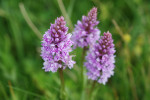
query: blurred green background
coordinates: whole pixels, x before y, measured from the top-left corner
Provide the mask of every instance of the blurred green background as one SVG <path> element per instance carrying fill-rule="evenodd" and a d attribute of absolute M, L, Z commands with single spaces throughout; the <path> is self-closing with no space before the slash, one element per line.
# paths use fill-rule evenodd
<path fill-rule="evenodd" d="M 41 35 L 50 27 L 50 23 L 53 23 L 56 18 L 62 15 L 66 18 L 70 30 L 68 31 L 72 32 L 72 25 L 76 24 L 77 20 L 81 20 L 82 15 L 87 15 L 88 11 L 95 5 L 98 9 L 98 20 L 101 22 L 98 26 L 102 33 L 108 30 L 112 33 L 116 49 L 116 64 L 115 72 L 114 76 L 110 78 L 108 83 L 106 85 L 96 84 L 96 88 L 94 89 L 92 99 L 95 100 L 150 100 L 150 31 L 150 0 L 82 0 L 63 0 L 63 5 L 61 1 L 62 0 L 0 0 L 0 100 L 60 100 L 60 82 L 58 73 L 46 72 L 42 69 L 43 65 L 43 61 L 40 56 L 41 39 Z M 91 86 L 92 81 L 85 79 L 85 90 L 83 95 L 81 97 L 81 83 L 80 74 L 82 48 L 78 48 L 72 52 L 76 55 L 75 59 L 77 63 L 72 70 L 66 69 L 64 72 L 66 86 L 67 98 L 69 100 L 87 100 L 87 92 Z M 63 9 L 64 6 L 66 10 Z"/>

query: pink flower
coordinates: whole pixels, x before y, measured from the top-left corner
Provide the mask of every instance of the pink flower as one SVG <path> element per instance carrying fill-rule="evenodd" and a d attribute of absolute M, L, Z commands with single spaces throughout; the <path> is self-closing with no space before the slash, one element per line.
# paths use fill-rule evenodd
<path fill-rule="evenodd" d="M 67 34 L 68 30 L 68 27 L 66 27 L 66 22 L 64 21 L 64 17 L 60 16 L 62 17 L 60 17 L 55 20 L 55 24 L 51 24 L 50 29 L 48 29 L 43 36 L 43 38 L 41 50 L 41 57 L 42 57 L 44 61 L 43 66 L 44 64 L 43 70 L 44 68 L 46 72 L 49 71 L 55 72 L 59 69 L 57 68 L 62 68 L 62 66 L 64 70 L 67 66 L 70 68 L 72 68 L 75 63 L 76 62 L 72 60 L 72 56 L 68 54 L 72 51 L 71 45 L 72 47 L 73 42 L 70 40 L 71 36 L 71 34 Z"/>

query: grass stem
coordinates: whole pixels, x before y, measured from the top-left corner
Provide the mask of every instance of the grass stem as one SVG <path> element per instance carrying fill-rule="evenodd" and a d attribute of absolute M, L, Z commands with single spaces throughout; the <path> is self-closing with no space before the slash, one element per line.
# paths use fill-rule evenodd
<path fill-rule="evenodd" d="M 41 39 L 42 39 L 42 35 L 38 29 L 33 23 L 29 17 L 23 3 L 19 3 L 19 7 L 22 14 L 25 20 L 29 26 L 33 31 L 38 38 Z"/>
<path fill-rule="evenodd" d="M 68 14 L 67 13 L 67 12 L 64 5 L 62 0 L 57 0 L 59 7 L 62 13 L 65 18 L 70 29 L 73 30 L 73 26 Z"/>

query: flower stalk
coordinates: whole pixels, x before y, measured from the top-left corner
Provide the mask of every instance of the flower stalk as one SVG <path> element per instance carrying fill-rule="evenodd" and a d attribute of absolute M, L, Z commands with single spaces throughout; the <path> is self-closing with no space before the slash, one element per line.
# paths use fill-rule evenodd
<path fill-rule="evenodd" d="M 59 73 L 61 84 L 61 93 L 60 91 L 61 95 L 60 96 L 61 100 L 65 100 L 66 98 L 65 86 L 63 73 L 63 68 L 59 68 Z"/>
<path fill-rule="evenodd" d="M 84 47 L 83 50 L 82 56 L 82 60 L 81 73 L 81 77 L 82 89 L 84 88 L 84 67 L 83 69 L 84 65 L 84 62 L 87 49 L 87 47 Z"/>
<path fill-rule="evenodd" d="M 93 81 L 92 85 L 89 92 L 89 100 L 92 98 L 92 94 L 96 84 L 96 81 Z"/>

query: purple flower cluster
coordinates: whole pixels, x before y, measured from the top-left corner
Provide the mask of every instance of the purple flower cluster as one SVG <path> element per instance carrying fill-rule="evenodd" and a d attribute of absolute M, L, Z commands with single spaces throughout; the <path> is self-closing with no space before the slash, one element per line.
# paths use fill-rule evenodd
<path fill-rule="evenodd" d="M 99 39 L 100 35 L 100 31 L 97 27 L 96 29 L 95 26 L 98 25 L 99 21 L 97 21 L 97 8 L 94 7 L 93 10 L 92 8 L 88 14 L 88 16 L 82 16 L 82 21 L 78 21 L 77 24 L 76 26 L 75 24 L 75 28 L 73 34 L 72 39 L 74 43 L 74 48 L 78 46 L 84 48 L 82 47 L 87 47 L 87 46 L 95 44 L 95 42 Z"/>
<path fill-rule="evenodd" d="M 57 68 L 61 68 L 65 69 L 68 65 L 69 68 L 72 68 L 75 63 L 72 59 L 73 56 L 68 54 L 72 51 L 72 50 L 71 46 L 74 45 L 74 47 L 81 47 L 83 48 L 89 46 L 89 50 L 86 57 L 86 61 L 84 64 L 88 70 L 87 75 L 89 79 L 95 80 L 99 82 L 99 83 L 106 84 L 106 83 L 110 77 L 114 74 L 114 70 L 115 64 L 114 66 L 115 60 L 115 50 L 111 33 L 108 32 L 103 34 L 104 35 L 100 37 L 100 30 L 95 26 L 98 25 L 99 21 L 97 21 L 97 8 L 93 7 L 88 14 L 88 16 L 84 16 L 82 17 L 82 21 L 78 21 L 73 32 L 73 36 L 71 38 L 71 34 L 67 34 L 68 30 L 68 27 L 66 27 L 66 22 L 64 21 L 64 17 L 60 17 L 56 19 L 54 24 L 51 24 L 50 29 L 48 29 L 43 36 L 43 38 L 41 50 L 41 57 L 42 57 L 44 61 L 43 66 L 44 64 L 43 70 L 44 68 L 46 72 L 49 71 L 55 72 L 59 69 Z"/>
<path fill-rule="evenodd" d="M 72 47 L 73 42 L 70 40 L 71 36 L 71 34 L 67 34 L 68 30 L 68 27 L 66 27 L 66 22 L 64 21 L 64 17 L 60 17 L 55 20 L 55 24 L 51 24 L 51 25 L 50 29 L 47 30 L 43 36 L 42 46 L 41 49 L 41 55 L 44 61 L 43 66 L 44 64 L 43 70 L 44 68 L 46 72 L 49 71 L 56 72 L 58 68 L 62 68 L 62 66 L 64 70 L 65 69 L 67 65 L 70 68 L 72 68 L 75 63 L 72 59 L 72 56 L 68 55 L 70 54 L 68 53 L 72 51 L 71 45 Z"/>
<path fill-rule="evenodd" d="M 106 84 L 105 83 L 108 81 L 108 77 L 109 78 L 114 74 L 114 70 L 113 72 L 115 65 L 114 66 L 115 60 L 115 54 L 114 56 L 115 51 L 112 37 L 111 33 L 107 32 L 106 34 L 105 32 L 103 37 L 102 35 L 100 39 L 93 47 L 92 49 L 91 47 L 86 57 L 87 62 L 85 62 L 85 65 L 87 69 L 88 70 L 87 75 L 89 79 L 96 80 L 100 83 Z"/>

